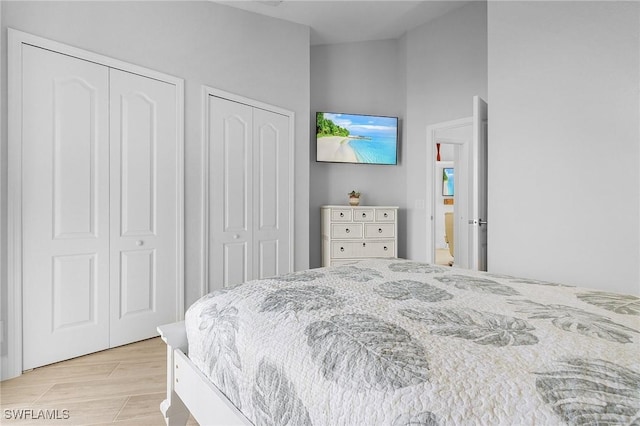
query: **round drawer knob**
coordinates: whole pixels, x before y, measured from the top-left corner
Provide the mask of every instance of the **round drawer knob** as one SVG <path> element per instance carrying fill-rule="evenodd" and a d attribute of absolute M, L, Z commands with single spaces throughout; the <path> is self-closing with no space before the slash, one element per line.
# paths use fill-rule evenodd
<path fill-rule="evenodd" d="M 344 247 L 341 247 L 340 250 L 342 252 L 344 252 Z"/>
<path fill-rule="evenodd" d="M 139 241 L 136 241 L 136 244 L 137 246 L 141 246 L 145 243 L 141 240 L 137 240 Z"/>
<path fill-rule="evenodd" d="M 388 213 L 384 213 L 384 216 L 385 218 L 388 217 Z"/>
<path fill-rule="evenodd" d="M 366 218 L 366 213 L 362 213 L 362 217 L 365 218 Z"/>
<path fill-rule="evenodd" d="M 344 213 L 341 212 L 340 215 L 340 217 L 344 217 Z"/>
<path fill-rule="evenodd" d="M 364 247 L 366 247 L 366 243 L 363 242 L 362 245 Z"/>
<path fill-rule="evenodd" d="M 378 231 L 380 233 L 384 232 L 383 231 L 382 228 L 379 228 Z"/>
<path fill-rule="evenodd" d="M 386 251 L 389 249 L 387 248 L 389 247 L 385 246 L 382 248 Z"/>
<path fill-rule="evenodd" d="M 238 239 L 239 237 L 239 235 L 238 234 L 234 234 L 233 237 L 233 239 Z"/>
<path fill-rule="evenodd" d="M 345 231 L 346 233 L 350 233 L 350 229 L 348 228 L 346 228 Z"/>

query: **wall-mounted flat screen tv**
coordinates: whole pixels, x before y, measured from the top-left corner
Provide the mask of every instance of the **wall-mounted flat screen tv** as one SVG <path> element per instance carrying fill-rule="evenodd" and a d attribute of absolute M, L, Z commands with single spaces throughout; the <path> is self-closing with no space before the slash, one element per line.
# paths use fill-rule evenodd
<path fill-rule="evenodd" d="M 316 122 L 317 162 L 324 162 L 396 165 L 397 161 L 398 139 L 398 117 L 322 112 L 316 112 Z"/>

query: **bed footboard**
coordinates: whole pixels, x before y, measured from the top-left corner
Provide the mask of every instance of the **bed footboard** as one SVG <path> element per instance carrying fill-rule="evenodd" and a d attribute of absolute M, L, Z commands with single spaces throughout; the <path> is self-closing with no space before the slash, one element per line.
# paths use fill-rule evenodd
<path fill-rule="evenodd" d="M 184 321 L 158 327 L 158 331 L 162 339 L 167 344 L 167 392 L 166 399 L 161 403 L 160 409 L 168 426 L 185 426 L 189 416 L 190 412 L 175 391 L 175 356 L 176 350 L 186 354 L 188 345 Z"/>
<path fill-rule="evenodd" d="M 184 426 L 188 420 L 190 413 L 202 425 L 224 425 L 231 426 L 252 424 L 228 399 L 191 361 L 187 356 L 188 346 L 184 321 L 159 327 L 158 328 L 162 339 L 167 345 L 167 397 L 161 404 L 160 408 L 168 426 Z"/>

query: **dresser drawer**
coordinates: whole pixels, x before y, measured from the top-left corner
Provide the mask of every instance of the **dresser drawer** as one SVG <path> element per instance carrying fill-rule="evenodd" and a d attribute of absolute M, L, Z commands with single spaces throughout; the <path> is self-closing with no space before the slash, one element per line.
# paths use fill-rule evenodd
<path fill-rule="evenodd" d="M 343 209 L 332 209 L 331 212 L 331 220 L 336 222 L 339 221 L 352 221 L 352 210 L 347 208 Z"/>
<path fill-rule="evenodd" d="M 331 238 L 352 239 L 361 239 L 363 235 L 363 225 L 355 223 L 346 223 L 342 224 L 331 224 Z"/>
<path fill-rule="evenodd" d="M 394 209 L 376 209 L 375 214 L 375 220 L 378 221 L 388 221 L 392 222 L 395 221 L 396 217 L 396 210 Z"/>
<path fill-rule="evenodd" d="M 388 241 L 381 241 L 335 242 L 337 241 L 332 242 L 332 258 L 350 258 L 395 257 L 395 243 L 392 239 Z"/>
<path fill-rule="evenodd" d="M 365 238 L 395 238 L 395 223 L 375 223 L 373 224 L 365 224 L 364 234 Z"/>
<path fill-rule="evenodd" d="M 353 211 L 354 215 L 354 219 L 352 220 L 359 222 L 370 222 L 374 221 L 374 210 L 372 209 L 357 209 Z"/>

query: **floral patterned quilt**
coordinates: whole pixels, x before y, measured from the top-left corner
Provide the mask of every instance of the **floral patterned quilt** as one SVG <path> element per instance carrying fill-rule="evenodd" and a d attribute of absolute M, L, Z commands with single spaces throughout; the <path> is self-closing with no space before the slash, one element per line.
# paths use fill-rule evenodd
<path fill-rule="evenodd" d="M 255 425 L 464 425 L 640 424 L 640 298 L 551 283 L 395 259 L 360 262 L 354 265 L 314 269 L 247 283 L 230 290 L 212 293 L 198 300 L 187 312 L 186 323 L 190 358 Z"/>

